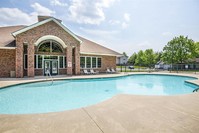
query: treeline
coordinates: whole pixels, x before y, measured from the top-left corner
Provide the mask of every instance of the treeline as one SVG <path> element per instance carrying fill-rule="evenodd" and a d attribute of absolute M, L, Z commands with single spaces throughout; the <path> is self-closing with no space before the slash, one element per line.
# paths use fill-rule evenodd
<path fill-rule="evenodd" d="M 129 64 L 139 66 L 152 67 L 159 61 L 160 61 L 162 54 L 161 52 L 154 52 L 153 49 L 147 49 L 144 51 L 141 50 L 137 53 L 133 53 L 133 55 L 129 58 L 128 63 Z"/>
<path fill-rule="evenodd" d="M 144 51 L 141 50 L 137 53 L 133 53 L 130 57 L 128 61 L 128 64 L 141 66 L 152 67 L 159 61 L 163 61 L 165 63 L 170 64 L 174 64 L 191 63 L 195 62 L 195 58 L 198 58 L 199 56 L 199 42 L 195 42 L 187 37 L 181 36 L 173 38 L 171 41 L 169 41 L 165 46 L 161 52 L 154 52 L 153 49 L 147 49 Z"/>

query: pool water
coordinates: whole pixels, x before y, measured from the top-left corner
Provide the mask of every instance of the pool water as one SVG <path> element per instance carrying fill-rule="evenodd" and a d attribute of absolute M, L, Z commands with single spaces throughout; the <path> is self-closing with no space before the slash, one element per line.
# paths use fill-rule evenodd
<path fill-rule="evenodd" d="M 0 114 L 20 114 L 41 113 L 54 112 L 67 110 L 74 109 L 91 105 L 101 102 L 110 98 L 118 94 L 125 94 L 148 95 L 172 95 L 192 93 L 194 89 L 198 88 L 198 86 L 185 82 L 185 80 L 192 80 L 197 78 L 176 76 L 158 75 L 130 75 L 132 76 L 127 76 L 115 78 L 91 79 L 71 80 L 63 80 L 55 81 L 51 86 L 51 82 L 41 82 L 33 83 L 18 85 L 10 87 L 4 89 L 0 89 Z"/>

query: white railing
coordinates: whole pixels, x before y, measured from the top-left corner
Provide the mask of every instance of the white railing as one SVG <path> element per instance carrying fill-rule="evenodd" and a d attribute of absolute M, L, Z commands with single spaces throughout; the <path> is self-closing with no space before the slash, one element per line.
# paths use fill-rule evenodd
<path fill-rule="evenodd" d="M 52 82 L 51 83 L 52 86 L 53 82 L 53 78 L 50 73 L 48 69 L 46 72 L 45 72 L 47 76 L 46 80 L 48 80 L 48 78 L 49 76 Z"/>

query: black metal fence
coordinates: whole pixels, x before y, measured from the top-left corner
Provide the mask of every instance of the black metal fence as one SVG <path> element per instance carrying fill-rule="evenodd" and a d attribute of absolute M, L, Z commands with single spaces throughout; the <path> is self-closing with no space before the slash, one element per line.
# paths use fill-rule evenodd
<path fill-rule="evenodd" d="M 156 67 L 152 65 L 152 67 L 148 68 L 150 67 L 140 67 L 138 66 L 136 67 L 132 65 L 124 64 L 117 65 L 117 71 L 122 72 L 135 72 L 139 71 L 137 72 L 141 71 L 139 72 L 144 71 L 164 71 L 162 70 L 167 71 L 173 71 L 177 72 L 186 71 L 195 72 L 199 72 L 199 65 L 198 63 L 196 64 L 171 64 L 170 67 L 166 68 L 168 69 L 162 69 L 165 67 L 163 67 L 159 69 L 155 68 Z"/>

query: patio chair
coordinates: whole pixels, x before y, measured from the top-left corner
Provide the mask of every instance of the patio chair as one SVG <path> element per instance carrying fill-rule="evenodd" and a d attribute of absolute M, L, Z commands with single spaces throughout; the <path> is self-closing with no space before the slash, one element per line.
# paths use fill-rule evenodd
<path fill-rule="evenodd" d="M 116 73 L 116 72 L 112 67 L 111 71 L 112 73 Z"/>
<path fill-rule="evenodd" d="M 86 70 L 88 69 L 85 69 L 83 70 L 84 74 L 88 75 L 91 74 L 91 73 Z"/>
<path fill-rule="evenodd" d="M 112 73 L 112 70 L 111 72 L 109 68 L 107 68 L 106 73 Z"/>
<path fill-rule="evenodd" d="M 98 74 L 99 72 L 98 71 L 94 71 L 92 68 L 90 71 L 91 74 Z"/>

